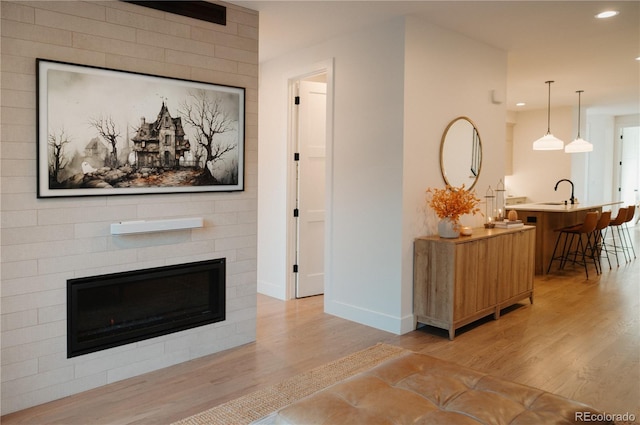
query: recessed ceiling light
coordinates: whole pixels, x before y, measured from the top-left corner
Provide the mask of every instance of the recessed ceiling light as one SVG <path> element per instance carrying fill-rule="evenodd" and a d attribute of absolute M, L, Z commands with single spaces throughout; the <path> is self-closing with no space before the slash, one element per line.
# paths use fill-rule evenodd
<path fill-rule="evenodd" d="M 640 61 L 640 56 L 639 56 L 635 58 L 635 60 Z"/>
<path fill-rule="evenodd" d="M 516 105 L 517 106 L 521 107 L 526 105 L 527 104 L 523 102 L 520 102 L 516 103 Z"/>
<path fill-rule="evenodd" d="M 594 16 L 599 19 L 604 19 L 608 18 L 613 17 L 619 14 L 619 11 L 610 10 L 608 11 L 604 11 Z"/>

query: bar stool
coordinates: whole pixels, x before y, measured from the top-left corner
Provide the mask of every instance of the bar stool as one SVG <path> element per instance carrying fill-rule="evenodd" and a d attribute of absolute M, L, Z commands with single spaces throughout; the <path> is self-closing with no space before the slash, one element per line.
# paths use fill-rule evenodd
<path fill-rule="evenodd" d="M 583 223 L 555 230 L 559 232 L 551 259 L 548 266 L 547 272 L 549 274 L 553 261 L 560 261 L 559 269 L 563 269 L 570 256 L 573 255 L 573 263 L 578 263 L 584 266 L 587 280 L 588 278 L 587 257 L 593 260 L 596 271 L 599 275 L 599 268 L 594 255 L 594 249 L 591 243 L 591 236 L 595 230 L 598 220 L 598 212 L 587 212 Z M 562 253 L 556 257 L 556 251 L 563 234 L 565 237 Z M 574 240 L 577 236 L 577 241 L 575 250 L 571 251 Z M 580 260 L 576 259 L 578 255 L 582 256 Z M 588 256 L 587 252 L 591 253 Z"/>
<path fill-rule="evenodd" d="M 619 251 L 623 253 L 626 262 L 631 261 L 627 259 L 627 252 L 625 247 L 623 243 L 622 235 L 620 232 L 620 228 L 622 224 L 626 221 L 627 215 L 627 208 L 620 208 L 617 215 L 614 219 L 610 221 L 609 225 L 605 231 L 605 239 L 607 231 L 611 228 L 611 237 L 613 244 L 613 251 L 616 256 L 617 267 L 620 265 L 618 255 Z M 616 243 L 616 232 L 618 234 L 619 244 Z"/>
<path fill-rule="evenodd" d="M 611 211 L 606 211 L 601 213 L 600 217 L 597 222 L 596 227 L 593 233 L 593 256 L 594 254 L 599 261 L 597 262 L 601 264 L 602 253 L 604 250 L 610 269 L 612 269 L 610 259 L 606 245 L 604 242 L 604 232 L 607 228 L 611 220 Z"/>
<path fill-rule="evenodd" d="M 625 232 L 628 239 L 626 242 L 627 252 L 630 248 L 633 253 L 633 258 L 636 259 L 635 249 L 634 249 L 630 232 L 629 233 L 628 223 L 632 221 L 635 215 L 635 211 L 636 207 L 635 205 L 631 205 L 627 207 L 627 214 L 626 219 L 622 225 L 623 237 Z M 629 257 L 630 259 L 630 254 Z"/>

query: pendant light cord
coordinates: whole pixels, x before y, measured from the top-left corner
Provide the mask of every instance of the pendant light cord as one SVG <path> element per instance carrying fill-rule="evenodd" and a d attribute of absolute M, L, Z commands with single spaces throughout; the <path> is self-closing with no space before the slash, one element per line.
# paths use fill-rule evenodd
<path fill-rule="evenodd" d="M 575 92 L 578 93 L 579 97 L 579 101 L 578 116 L 578 122 L 577 139 L 580 139 L 580 131 L 581 113 L 581 94 L 583 91 L 584 90 L 579 90 Z"/>
<path fill-rule="evenodd" d="M 553 81 L 546 81 L 546 82 L 548 85 L 548 129 L 547 134 L 551 134 L 550 131 L 550 99 L 551 83 L 555 82 Z"/>

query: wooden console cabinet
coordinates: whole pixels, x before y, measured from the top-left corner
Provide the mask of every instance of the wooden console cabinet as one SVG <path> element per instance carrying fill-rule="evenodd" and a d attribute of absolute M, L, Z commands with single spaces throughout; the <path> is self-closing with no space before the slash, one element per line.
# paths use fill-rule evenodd
<path fill-rule="evenodd" d="M 414 315 L 416 322 L 425 324 L 448 330 L 450 339 L 454 338 L 455 330 L 485 316 L 493 314 L 495 319 L 499 318 L 501 309 L 528 297 L 533 304 L 533 284 L 535 260 L 535 226 L 525 226 L 514 229 L 494 229 L 474 228 L 472 236 L 462 236 L 456 239 L 445 239 L 438 236 L 428 236 L 416 238 L 414 248 Z"/>

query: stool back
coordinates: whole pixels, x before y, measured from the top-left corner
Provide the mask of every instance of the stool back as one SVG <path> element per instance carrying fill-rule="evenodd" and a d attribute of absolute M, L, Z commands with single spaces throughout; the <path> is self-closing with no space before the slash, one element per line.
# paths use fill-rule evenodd
<path fill-rule="evenodd" d="M 635 205 L 631 205 L 627 207 L 627 213 L 625 223 L 632 221 L 635 214 L 635 210 L 636 206 Z"/>
<path fill-rule="evenodd" d="M 609 224 L 611 221 L 611 211 L 604 211 L 606 212 L 602 212 L 596 226 L 595 230 L 600 231 L 604 229 L 609 226 Z"/>
<path fill-rule="evenodd" d="M 625 222 L 626 221 L 627 213 L 627 208 L 620 208 L 616 217 L 611 221 L 609 225 L 612 226 L 618 226 Z"/>
<path fill-rule="evenodd" d="M 584 221 L 582 225 L 578 230 L 578 232 L 583 233 L 590 233 L 594 231 L 597 225 L 598 221 L 598 212 L 592 211 L 594 212 L 587 212 Z"/>

